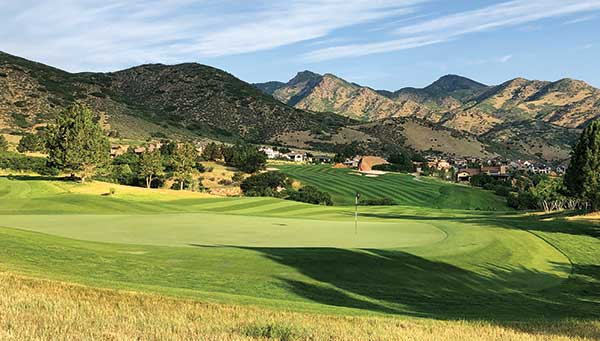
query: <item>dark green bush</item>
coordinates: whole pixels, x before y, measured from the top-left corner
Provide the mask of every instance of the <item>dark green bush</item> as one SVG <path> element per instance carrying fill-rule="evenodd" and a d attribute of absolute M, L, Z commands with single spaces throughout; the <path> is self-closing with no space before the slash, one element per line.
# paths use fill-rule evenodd
<path fill-rule="evenodd" d="M 317 187 L 308 185 L 310 186 L 305 186 L 296 191 L 294 190 L 290 190 L 287 192 L 288 196 L 286 199 L 301 202 L 320 205 L 321 204 L 328 206 L 334 205 L 333 204 L 330 194 L 326 192 L 320 191 Z"/>
<path fill-rule="evenodd" d="M 5 153 L 0 155 L 0 169 L 4 169 L 17 171 L 24 172 L 32 172 L 44 175 L 58 175 L 58 169 L 48 166 L 46 159 L 42 157 L 34 157 L 13 153 Z"/>
<path fill-rule="evenodd" d="M 247 196 L 266 196 L 277 197 L 282 195 L 279 189 L 287 187 L 289 183 L 286 176 L 284 174 L 276 172 L 267 172 L 254 175 L 249 177 L 242 182 L 240 186 L 243 192 Z"/>
<path fill-rule="evenodd" d="M 254 173 L 266 167 L 267 155 L 253 146 L 244 144 L 237 144 L 233 146 L 223 148 L 222 152 L 225 162 L 229 166 L 234 167 L 246 173 Z"/>

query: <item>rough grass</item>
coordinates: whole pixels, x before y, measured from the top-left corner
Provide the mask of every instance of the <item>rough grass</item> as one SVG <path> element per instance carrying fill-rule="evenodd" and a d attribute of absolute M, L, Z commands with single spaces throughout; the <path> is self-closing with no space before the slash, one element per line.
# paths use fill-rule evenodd
<path fill-rule="evenodd" d="M 169 298 L 162 296 L 101 289 L 24 277 L 0 272 L 0 339 L 17 340 L 49 340 L 53 339 L 72 340 L 163 340 L 167 339 L 190 340 L 248 340 L 252 339 L 309 340 L 532 340 L 592 340 L 600 337 L 600 322 L 568 320 L 554 322 L 512 322 L 499 324 L 481 321 L 445 321 L 375 317 L 350 317 L 275 311 L 244 306 L 211 304 L 182 299 Z"/>

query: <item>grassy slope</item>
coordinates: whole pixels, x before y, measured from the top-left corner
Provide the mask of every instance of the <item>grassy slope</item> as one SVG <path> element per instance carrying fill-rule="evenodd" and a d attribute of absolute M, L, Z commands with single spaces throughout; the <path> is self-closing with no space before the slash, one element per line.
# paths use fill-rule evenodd
<path fill-rule="evenodd" d="M 209 304 L 161 296 L 91 288 L 0 273 L 0 339 L 14 339 L 18 340 L 41 339 L 108 340 L 118 339 L 153 340 L 248 340 L 258 338 L 329 340 L 469 340 L 477 339 L 496 340 L 545 340 L 590 339 L 597 338 L 600 322 L 568 321 L 562 323 L 532 322 L 493 323 L 473 321 L 399 320 L 395 318 L 327 316 L 320 314 L 293 313 L 230 305 Z"/>
<path fill-rule="evenodd" d="M 327 165 L 308 166 L 282 165 L 277 167 L 283 172 L 305 184 L 309 184 L 317 186 L 331 194 L 335 203 L 339 205 L 353 205 L 355 192 L 359 191 L 365 199 L 369 199 L 387 197 L 395 200 L 397 204 L 414 206 L 438 208 L 473 209 L 490 210 L 508 210 L 503 198 L 497 196 L 490 192 L 463 186 L 459 186 L 429 178 L 422 178 L 418 179 L 412 176 L 404 174 L 388 174 L 379 176 L 375 178 L 361 175 L 349 169 L 334 169 Z"/>
<path fill-rule="evenodd" d="M 271 199 L 241 199 L 168 197 L 163 193 L 147 192 L 135 195 L 120 187 L 115 197 L 101 196 L 94 187 L 54 181 L 23 181 L 0 179 L 0 212 L 3 216 L 3 226 L 24 228 L 49 234 L 4 228 L 0 229 L 0 269 L 98 286 L 149 291 L 219 302 L 249 303 L 298 310 L 348 314 L 374 314 L 388 313 L 427 317 L 507 320 L 539 318 L 598 317 L 598 276 L 593 274 L 600 251 L 593 227 L 584 224 L 545 222 L 533 218 L 502 216 L 490 213 L 403 207 L 363 207 L 358 239 L 353 239 L 352 210 L 347 207 L 319 207 Z M 570 268 L 564 255 L 532 233 L 556 240 L 553 244 L 575 262 L 575 273 L 568 279 Z M 216 212 L 221 213 L 226 224 L 214 225 Z M 440 241 L 435 231 L 443 231 L 448 237 Z M 176 211 L 177 215 L 159 214 Z"/>
<path fill-rule="evenodd" d="M 496 323 L 473 321 L 403 320 L 379 317 L 350 317 L 275 311 L 242 306 L 210 304 L 161 296 L 91 288 L 0 273 L 0 339 L 28 340 L 33 339 L 61 339 L 88 340 L 93 339 L 108 340 L 117 339 L 188 340 L 192 339 L 211 340 L 248 340 L 258 338 L 329 340 L 470 340 L 478 339 L 495 340 L 544 340 L 597 339 L 600 322 L 566 321 L 562 323 L 540 322 L 522 322 Z"/>

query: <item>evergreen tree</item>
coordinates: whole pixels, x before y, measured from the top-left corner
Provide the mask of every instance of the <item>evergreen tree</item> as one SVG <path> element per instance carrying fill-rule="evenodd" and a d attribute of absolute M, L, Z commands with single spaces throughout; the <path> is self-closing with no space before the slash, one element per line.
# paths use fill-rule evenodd
<path fill-rule="evenodd" d="M 4 152 L 8 151 L 8 142 L 4 136 L 0 134 L 0 152 Z"/>
<path fill-rule="evenodd" d="M 56 126 L 50 127 L 46 147 L 49 154 L 48 161 L 50 165 L 64 171 L 69 172 L 74 176 L 78 176 L 83 183 L 89 176 L 93 176 L 99 168 L 106 166 L 110 159 L 110 148 L 108 140 L 98 123 L 94 121 L 94 115 L 90 109 L 80 104 L 75 104 L 60 113 L 57 118 Z"/>
<path fill-rule="evenodd" d="M 267 155 L 253 146 L 245 144 L 237 144 L 233 146 L 223 150 L 224 159 L 226 164 L 247 173 L 254 173 L 266 167 Z"/>
<path fill-rule="evenodd" d="M 45 144 L 44 138 L 42 136 L 33 134 L 25 134 L 21 139 L 18 144 L 17 149 L 20 153 L 29 152 L 40 152 L 44 150 Z"/>
<path fill-rule="evenodd" d="M 207 144 L 204 149 L 202 153 L 202 159 L 208 161 L 214 161 L 222 158 L 223 157 L 221 149 L 221 147 L 216 144 L 217 143 L 212 142 L 208 144 Z"/>
<path fill-rule="evenodd" d="M 159 150 L 155 150 L 151 152 L 148 150 L 141 155 L 139 163 L 139 175 L 145 178 L 147 188 L 150 188 L 154 178 L 164 175 L 164 167 L 162 158 Z"/>
<path fill-rule="evenodd" d="M 595 121 L 584 130 L 572 153 L 570 165 L 565 175 L 565 184 L 570 194 L 580 198 L 590 203 L 594 211 L 600 209 L 600 121 Z"/>
<path fill-rule="evenodd" d="M 170 161 L 173 172 L 173 176 L 179 181 L 180 186 L 180 190 L 183 190 L 185 181 L 190 179 L 193 172 L 195 168 L 197 156 L 197 152 L 195 146 L 188 142 L 180 145 L 176 148 L 171 157 Z"/>

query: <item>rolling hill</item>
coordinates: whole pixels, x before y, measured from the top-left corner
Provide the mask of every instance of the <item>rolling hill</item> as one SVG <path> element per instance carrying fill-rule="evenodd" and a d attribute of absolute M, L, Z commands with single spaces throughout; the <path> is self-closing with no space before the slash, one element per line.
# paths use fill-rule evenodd
<path fill-rule="evenodd" d="M 200 64 L 160 65 L 145 65 L 113 73 L 70 73 L 0 52 L 0 128 L 7 132 L 24 132 L 45 124 L 60 110 L 74 101 L 80 101 L 90 106 L 102 115 L 103 122 L 114 135 L 138 138 L 145 138 L 151 135 L 213 136 L 220 138 L 243 138 L 250 141 L 264 141 L 282 132 L 297 130 L 325 130 L 334 129 L 348 124 L 349 120 L 334 114 L 316 114 L 294 108 L 277 101 L 250 85 L 221 70 Z"/>

